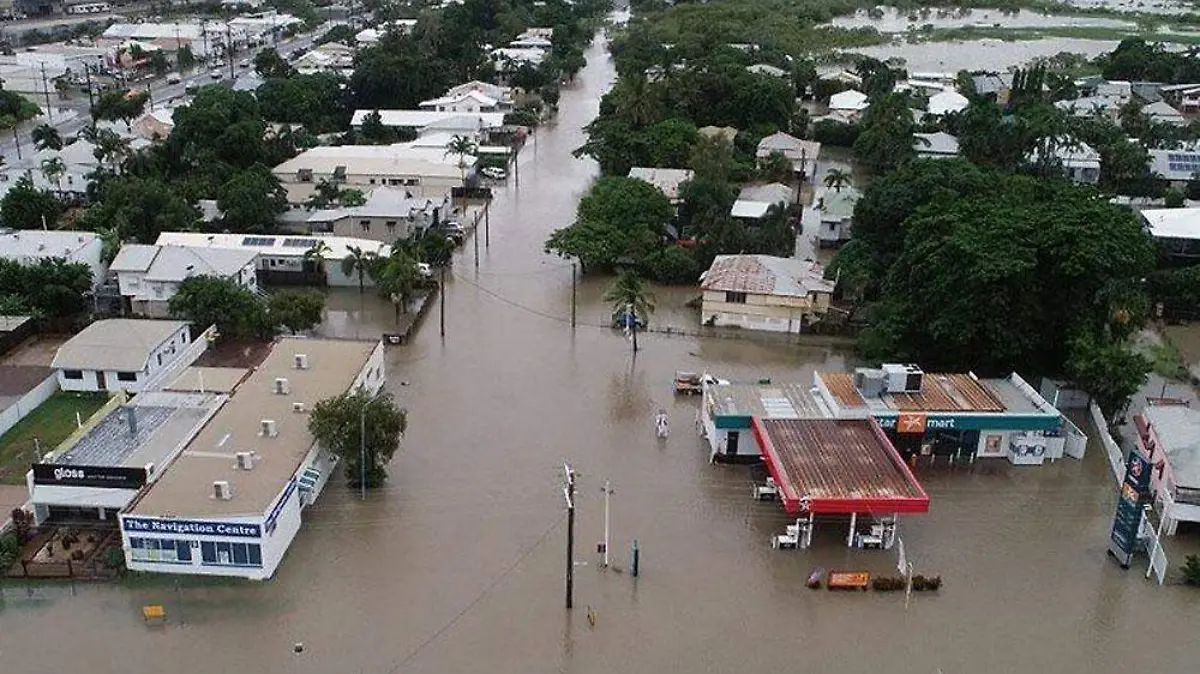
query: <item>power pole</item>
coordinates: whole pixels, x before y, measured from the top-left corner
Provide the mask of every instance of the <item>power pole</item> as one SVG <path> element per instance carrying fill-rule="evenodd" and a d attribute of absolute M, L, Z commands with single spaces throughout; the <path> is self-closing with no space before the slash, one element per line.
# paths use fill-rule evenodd
<path fill-rule="evenodd" d="M 573 260 L 571 263 L 572 279 L 571 308 L 571 325 L 573 329 L 577 327 L 577 271 L 576 264 Z"/>
<path fill-rule="evenodd" d="M 16 147 L 17 155 L 18 160 L 22 159 L 20 140 L 18 134 L 17 127 L 15 124 L 12 128 L 14 141 Z"/>
<path fill-rule="evenodd" d="M 233 43 L 232 30 L 227 21 L 226 27 L 227 47 L 227 52 L 231 79 L 235 79 L 236 75 L 234 61 L 235 51 Z"/>
<path fill-rule="evenodd" d="M 604 525 L 603 556 L 602 567 L 607 568 L 609 564 L 610 538 L 610 496 L 614 493 L 610 486 L 609 481 L 606 480 L 603 490 L 604 496 Z"/>
<path fill-rule="evenodd" d="M 445 324 L 445 298 L 446 294 L 445 283 L 445 263 L 439 269 L 439 278 L 440 312 L 440 335 L 444 338 L 446 333 Z"/>
<path fill-rule="evenodd" d="M 85 70 L 85 76 L 88 96 L 89 98 L 89 113 L 94 116 L 94 95 L 91 77 L 91 68 L 90 64 L 84 64 Z"/>
<path fill-rule="evenodd" d="M 473 245 L 474 249 L 474 265 L 477 271 L 479 264 L 479 250 L 478 223 L 477 220 L 472 232 Z"/>
<path fill-rule="evenodd" d="M 365 405 L 360 411 L 360 500 L 365 500 L 366 490 L 366 458 L 365 435 L 365 418 L 366 408 Z"/>
<path fill-rule="evenodd" d="M 46 69 L 45 62 L 42 62 L 41 67 L 41 71 L 46 103 L 46 110 L 49 122 L 53 125 L 53 114 Z"/>
<path fill-rule="evenodd" d="M 574 533 L 575 517 L 575 474 L 569 464 L 564 464 L 564 471 L 565 485 L 563 489 L 567 507 L 568 515 L 567 545 L 566 556 L 566 572 L 565 605 L 568 610 L 573 608 Z"/>
<path fill-rule="evenodd" d="M 490 247 L 490 205 L 491 201 L 489 200 L 485 206 L 484 214 L 485 226 L 485 247 Z"/>

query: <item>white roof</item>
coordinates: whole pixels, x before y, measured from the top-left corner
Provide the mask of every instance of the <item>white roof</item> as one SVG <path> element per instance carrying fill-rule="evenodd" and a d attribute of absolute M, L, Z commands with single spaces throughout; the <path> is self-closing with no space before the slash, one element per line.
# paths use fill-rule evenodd
<path fill-rule="evenodd" d="M 344 218 L 370 217 L 383 218 L 389 217 L 404 218 L 412 218 L 414 213 L 431 211 L 435 207 L 441 206 L 442 202 L 427 198 L 416 198 L 408 196 L 404 189 L 396 187 L 377 187 L 369 192 L 363 205 L 359 206 L 316 211 L 308 218 L 308 222 L 330 222 Z"/>
<path fill-rule="evenodd" d="M 1179 208 L 1177 209 L 1150 209 L 1142 210 L 1141 214 L 1147 225 L 1151 236 L 1155 238 L 1162 238 L 1192 240 L 1200 239 L 1200 208 Z"/>
<path fill-rule="evenodd" d="M 124 244 L 110 266 L 110 270 L 114 272 L 143 272 L 148 271 L 158 253 L 159 247 L 154 245 L 138 244 Z"/>
<path fill-rule="evenodd" d="M 355 39 L 357 42 L 369 44 L 378 42 L 382 34 L 379 30 L 372 28 L 367 28 L 356 34 Z"/>
<path fill-rule="evenodd" d="M 504 112 L 484 112 L 476 113 L 427 110 L 376 110 L 361 109 L 355 111 L 351 121 L 352 126 L 361 126 L 365 118 L 375 112 L 379 113 L 381 121 L 385 126 L 422 128 L 431 127 L 444 128 L 445 124 L 453 123 L 456 118 L 469 119 L 479 129 L 500 128 L 504 123 Z"/>
<path fill-rule="evenodd" d="M 1170 468 L 1175 486 L 1190 489 L 1200 489 L 1200 411 L 1181 405 L 1147 405 L 1142 412 L 1158 437 Z"/>
<path fill-rule="evenodd" d="M 829 107 L 830 110 L 844 110 L 859 111 L 864 110 L 869 107 L 868 95 L 853 89 L 849 89 L 830 96 Z"/>
<path fill-rule="evenodd" d="M 511 100 L 513 92 L 512 88 L 481 81 L 477 80 L 473 80 L 453 87 L 446 92 L 444 96 L 449 97 L 454 96 L 473 91 L 477 91 L 490 98 L 500 101 Z"/>
<path fill-rule="evenodd" d="M 149 40 L 170 38 L 174 40 L 177 36 L 181 39 L 194 40 L 200 40 L 202 36 L 202 26 L 198 23 L 158 23 L 145 22 L 141 23 L 116 23 L 108 27 L 102 35 L 103 38 L 116 39 L 138 39 Z"/>
<path fill-rule="evenodd" d="M 422 107 L 433 107 L 450 105 L 454 105 L 469 99 L 477 103 L 479 107 L 493 107 L 497 106 L 499 102 L 495 99 L 477 90 L 470 90 L 457 94 L 447 95 L 439 98 L 423 101 L 418 104 Z"/>
<path fill-rule="evenodd" d="M 692 179 L 693 171 L 686 169 L 654 168 L 635 167 L 630 169 L 628 177 L 642 180 L 655 186 L 670 200 L 677 200 L 679 196 L 679 191 L 682 184 Z"/>
<path fill-rule="evenodd" d="M 256 250 L 240 249 L 216 249 L 175 246 L 160 246 L 156 256 L 146 275 L 146 279 L 151 281 L 180 282 L 189 277 L 204 275 L 222 277 L 232 276 L 247 266 L 253 264 L 259 254 Z"/>
<path fill-rule="evenodd" d="M 813 141 L 801 140 L 783 132 L 778 132 L 762 139 L 757 147 L 756 156 L 761 158 L 768 156 L 774 152 L 780 152 L 790 159 L 795 160 L 803 158 L 807 161 L 816 161 L 820 153 L 821 143 Z"/>
<path fill-rule="evenodd" d="M 143 370 L 155 350 L 188 324 L 182 321 L 168 320 L 106 319 L 95 322 L 60 346 L 50 366 L 57 369 L 69 369 L 135 372 Z"/>
<path fill-rule="evenodd" d="M 969 100 L 964 96 L 955 91 L 948 90 L 931 96 L 928 102 L 927 108 L 928 114 L 940 115 L 960 111 L 966 109 L 969 105 Z"/>
<path fill-rule="evenodd" d="M 917 154 L 953 156 L 959 154 L 959 142 L 955 136 L 942 132 L 914 134 L 914 143 L 913 147 Z"/>
<path fill-rule="evenodd" d="M 92 232 L 76 231 L 14 230 L 0 233 L 0 258 L 22 261 L 27 259 L 32 260 L 49 257 L 63 257 L 71 261 L 80 261 L 75 258 L 86 248 L 99 239 L 99 235 Z"/>
<path fill-rule="evenodd" d="M 281 257 L 303 257 L 305 253 L 319 243 L 324 243 L 328 249 L 322 254 L 325 260 L 343 260 L 348 254 L 351 246 L 383 256 L 390 255 L 390 246 L 377 241 L 348 237 L 329 236 L 279 235 L 210 234 L 199 232 L 162 232 L 156 243 L 161 246 L 175 245 L 202 248 L 226 248 L 251 249 L 262 255 Z"/>
<path fill-rule="evenodd" d="M 460 177 L 459 157 L 446 151 L 445 147 L 423 147 L 405 143 L 385 146 L 320 146 L 310 149 L 275 167 L 272 171 L 278 176 L 291 176 L 302 170 L 310 170 L 316 175 L 332 174 L 338 167 L 344 167 L 348 175 L 444 177 Z M 461 158 L 467 169 L 475 165 L 477 159 L 469 154 Z"/>
<path fill-rule="evenodd" d="M 750 219 L 760 219 L 766 216 L 773 204 L 768 202 L 755 201 L 738 199 L 731 207 L 730 215 L 735 218 Z"/>
<path fill-rule="evenodd" d="M 734 292 L 762 295 L 804 297 L 814 292 L 833 293 L 834 283 L 823 278 L 823 270 L 820 265 L 808 261 L 764 255 L 717 255 L 711 267 L 701 276 L 701 286 L 703 290 Z"/>
<path fill-rule="evenodd" d="M 1164 101 L 1157 101 L 1146 105 L 1142 109 L 1142 113 L 1145 114 L 1158 121 L 1165 121 L 1169 123 L 1181 123 L 1185 119 L 1182 113 Z"/>
<path fill-rule="evenodd" d="M 510 42 L 508 46 L 516 48 L 531 48 L 548 49 L 552 48 L 553 44 L 551 40 L 540 36 L 522 36 Z"/>
<path fill-rule="evenodd" d="M 520 63 L 528 63 L 534 65 L 539 64 L 546 58 L 546 51 L 539 48 L 500 48 L 492 50 L 491 54 L 494 59 L 501 60 L 507 60 Z"/>
<path fill-rule="evenodd" d="M 1181 181 L 1190 180 L 1193 175 L 1200 172 L 1200 152 L 1195 148 L 1185 148 L 1175 150 L 1169 150 L 1153 149 L 1149 150 L 1150 158 L 1149 162 L 1150 170 L 1168 180 L 1175 181 Z"/>
<path fill-rule="evenodd" d="M 790 187 L 781 183 L 767 183 L 769 184 L 745 186 L 741 189 L 738 196 L 738 200 L 761 202 L 769 204 L 789 204 L 795 202 L 795 191 Z"/>
<path fill-rule="evenodd" d="M 752 73 L 777 77 L 784 78 L 788 76 L 788 72 L 773 65 L 760 63 L 752 65 L 746 67 L 746 70 Z"/>

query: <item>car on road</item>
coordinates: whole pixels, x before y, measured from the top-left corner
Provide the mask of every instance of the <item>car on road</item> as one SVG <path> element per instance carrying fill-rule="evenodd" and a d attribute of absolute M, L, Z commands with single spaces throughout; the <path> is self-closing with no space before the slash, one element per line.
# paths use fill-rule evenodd
<path fill-rule="evenodd" d="M 238 63 L 239 68 L 248 68 L 251 66 L 251 62 L 248 60 L 243 60 Z"/>
<path fill-rule="evenodd" d="M 480 170 L 481 175 L 492 180 L 505 180 L 507 176 L 507 172 L 503 169 L 498 167 L 485 167 Z"/>
<path fill-rule="evenodd" d="M 166 76 L 166 80 L 168 84 L 178 84 L 182 82 L 182 75 L 178 73 L 172 73 Z"/>
<path fill-rule="evenodd" d="M 456 245 L 462 244 L 465 239 L 466 232 L 460 223 L 453 221 L 445 221 L 433 226 L 430 231 L 444 235 Z"/>
<path fill-rule="evenodd" d="M 611 327 L 615 329 L 623 329 L 630 326 L 630 317 L 625 309 L 614 310 L 611 316 Z M 643 317 L 635 315 L 633 317 L 633 322 L 639 330 L 644 329 L 647 324 Z"/>
<path fill-rule="evenodd" d="M 222 71 L 218 70 L 215 70 L 210 73 L 210 78 L 214 80 L 218 80 L 222 79 L 223 75 Z"/>

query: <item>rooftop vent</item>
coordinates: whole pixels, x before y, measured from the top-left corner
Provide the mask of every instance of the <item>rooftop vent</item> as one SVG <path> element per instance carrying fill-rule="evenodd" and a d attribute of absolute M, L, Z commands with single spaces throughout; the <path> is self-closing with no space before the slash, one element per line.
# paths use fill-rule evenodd
<path fill-rule="evenodd" d="M 295 369 L 308 369 L 309 365 L 308 356 L 305 354 L 295 354 L 294 359 L 294 365 Z"/>
<path fill-rule="evenodd" d="M 276 422 L 274 420 L 264 419 L 261 422 L 261 430 L 260 435 L 264 437 L 276 437 L 278 433 Z"/>
<path fill-rule="evenodd" d="M 294 413 L 305 413 L 307 410 L 304 402 L 293 402 L 292 408 Z"/>
<path fill-rule="evenodd" d="M 237 467 L 242 470 L 252 470 L 254 466 L 254 454 L 250 452 L 239 452 L 236 454 L 237 462 Z"/>
<path fill-rule="evenodd" d="M 213 481 L 213 498 L 221 500 L 231 500 L 232 496 L 232 489 L 230 483 L 227 481 Z"/>
<path fill-rule="evenodd" d="M 274 379 L 274 393 L 278 395 L 287 395 L 290 391 L 290 386 L 287 378 L 280 377 Z"/>

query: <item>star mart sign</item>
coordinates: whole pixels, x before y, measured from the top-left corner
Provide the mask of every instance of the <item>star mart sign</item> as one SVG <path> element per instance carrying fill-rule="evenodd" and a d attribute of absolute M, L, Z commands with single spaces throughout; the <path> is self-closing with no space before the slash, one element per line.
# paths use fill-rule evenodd
<path fill-rule="evenodd" d="M 882 428 L 904 434 L 922 434 L 929 430 L 1056 430 L 1061 426 L 1060 416 L 1054 414 L 1021 415 L 1005 414 L 979 414 L 961 415 L 943 414 L 933 415 L 910 413 L 900 413 L 874 417 Z"/>

